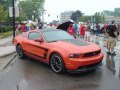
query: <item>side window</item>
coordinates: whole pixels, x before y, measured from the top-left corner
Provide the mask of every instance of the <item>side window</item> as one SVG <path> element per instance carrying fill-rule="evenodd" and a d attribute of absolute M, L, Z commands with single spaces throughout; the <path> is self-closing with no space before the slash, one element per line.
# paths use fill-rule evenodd
<path fill-rule="evenodd" d="M 31 40 L 35 40 L 37 38 L 41 38 L 41 35 L 37 32 L 30 32 L 29 35 L 28 39 Z"/>

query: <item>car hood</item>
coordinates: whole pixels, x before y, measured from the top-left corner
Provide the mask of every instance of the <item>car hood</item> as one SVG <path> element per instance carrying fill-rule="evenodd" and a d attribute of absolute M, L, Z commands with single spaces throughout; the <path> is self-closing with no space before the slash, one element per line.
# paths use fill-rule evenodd
<path fill-rule="evenodd" d="M 95 51 L 100 50 L 100 47 L 97 45 L 93 43 L 88 43 L 88 42 L 76 39 L 70 39 L 68 40 L 64 40 L 53 42 L 52 41 L 51 45 L 62 49 L 72 53 L 85 53 Z"/>

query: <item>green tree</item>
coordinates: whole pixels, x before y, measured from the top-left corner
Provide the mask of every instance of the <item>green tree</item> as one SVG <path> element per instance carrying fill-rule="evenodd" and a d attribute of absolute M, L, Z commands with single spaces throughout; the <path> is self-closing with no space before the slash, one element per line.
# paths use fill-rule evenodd
<path fill-rule="evenodd" d="M 43 8 L 44 4 L 44 1 L 46 0 L 23 0 L 25 1 L 20 1 L 20 8 L 22 15 L 24 12 L 24 15 L 27 15 L 23 18 L 32 19 L 32 16 L 36 17 L 34 18 L 39 18 L 40 14 L 44 11 L 44 6 Z"/>
<path fill-rule="evenodd" d="M 3 10 L 6 11 L 7 15 L 5 16 L 6 18 L 7 19 L 3 21 L 10 22 L 11 22 L 12 18 L 9 18 L 9 7 L 12 6 L 12 0 L 0 0 L 0 4 L 3 6 Z M 14 3 L 17 3 L 15 2 L 17 1 L 20 1 L 18 0 L 14 0 L 15 1 Z"/>
<path fill-rule="evenodd" d="M 85 22 L 91 19 L 91 16 L 84 16 L 80 17 L 79 21 Z"/>
<path fill-rule="evenodd" d="M 8 9 L 11 4 L 11 0 L 0 0 L 0 4 L 3 6 L 4 10 L 8 10 Z"/>
<path fill-rule="evenodd" d="M 96 12 L 94 16 L 95 20 L 95 22 L 101 23 L 102 21 L 102 15 L 101 17 L 100 12 Z"/>
<path fill-rule="evenodd" d="M 74 21 L 78 21 L 82 15 L 81 11 L 78 10 L 73 13 L 72 14 L 70 18 Z"/>
<path fill-rule="evenodd" d="M 0 3 L 0 22 L 5 22 L 8 15 L 8 12 L 6 11 L 4 11 L 4 9 L 2 5 Z M 0 24 L 0 28 L 1 30 L 1 26 Z M 3 33 L 3 30 L 2 31 Z"/>
<path fill-rule="evenodd" d="M 4 22 L 6 20 L 8 13 L 7 11 L 4 11 L 4 9 L 2 5 L 0 3 L 0 22 Z"/>

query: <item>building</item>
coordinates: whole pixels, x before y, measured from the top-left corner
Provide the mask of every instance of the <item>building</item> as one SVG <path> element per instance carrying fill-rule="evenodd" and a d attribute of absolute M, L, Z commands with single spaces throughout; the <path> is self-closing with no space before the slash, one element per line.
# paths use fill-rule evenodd
<path fill-rule="evenodd" d="M 71 19 L 70 18 L 72 14 L 74 11 L 64 11 L 66 12 L 62 12 L 60 16 L 60 22 L 62 23 L 67 21 Z"/>
<path fill-rule="evenodd" d="M 114 12 L 113 11 L 105 10 L 101 13 L 101 14 L 105 16 L 114 16 Z"/>
<path fill-rule="evenodd" d="M 117 21 L 116 22 L 116 23 L 120 23 L 120 17 L 108 16 L 106 16 L 105 19 L 105 21 L 109 23 L 113 20 Z"/>
<path fill-rule="evenodd" d="M 113 20 L 117 21 L 116 22 L 116 23 L 120 23 L 120 8 L 115 8 L 114 11 L 105 10 L 102 12 L 101 13 L 102 17 L 103 15 L 105 19 L 104 21 L 108 23 L 109 23 Z"/>

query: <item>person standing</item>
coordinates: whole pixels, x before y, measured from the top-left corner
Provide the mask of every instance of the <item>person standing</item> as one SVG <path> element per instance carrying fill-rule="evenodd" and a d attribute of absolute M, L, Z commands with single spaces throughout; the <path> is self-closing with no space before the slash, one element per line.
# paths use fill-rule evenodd
<path fill-rule="evenodd" d="M 108 39 L 107 35 L 107 31 L 106 30 L 108 25 L 106 24 L 108 23 L 104 23 L 103 29 L 104 35 L 104 41 L 103 39 L 104 43 L 103 41 L 105 48 L 107 45 L 107 37 Z"/>
<path fill-rule="evenodd" d="M 26 22 L 22 23 L 21 31 L 24 32 L 26 32 Z"/>
<path fill-rule="evenodd" d="M 99 43 L 99 38 L 100 30 L 100 26 L 97 21 L 96 26 L 96 33 L 95 31 L 96 35 L 96 43 L 100 44 Z"/>
<path fill-rule="evenodd" d="M 34 20 L 31 22 L 30 29 L 33 30 L 37 29 L 37 20 Z"/>
<path fill-rule="evenodd" d="M 86 41 L 90 42 L 90 35 L 91 37 L 90 32 L 90 24 L 88 22 L 86 26 L 85 37 Z"/>
<path fill-rule="evenodd" d="M 41 19 L 38 19 L 38 24 L 37 22 L 38 29 L 42 29 L 43 27 L 43 22 L 42 24 Z"/>
<path fill-rule="evenodd" d="M 71 23 L 67 31 L 70 35 L 74 36 L 74 29 L 72 24 Z"/>
<path fill-rule="evenodd" d="M 26 32 L 30 30 L 30 25 L 29 21 L 27 21 L 26 26 Z"/>
<path fill-rule="evenodd" d="M 120 33 L 120 24 L 118 24 L 118 36 Z"/>
<path fill-rule="evenodd" d="M 115 21 L 113 20 L 110 25 L 108 25 L 107 29 L 106 27 L 106 32 L 108 36 L 107 47 L 108 51 L 107 49 L 107 53 L 109 53 L 115 55 L 114 47 L 116 46 L 117 38 L 117 28 L 115 24 Z"/>
<path fill-rule="evenodd" d="M 80 33 L 80 38 L 83 39 L 84 39 L 86 27 L 85 26 L 83 22 L 80 27 L 80 31 L 79 29 Z"/>
<path fill-rule="evenodd" d="M 74 36 L 76 39 L 78 31 L 78 27 L 77 22 L 75 22 L 74 27 Z"/>

